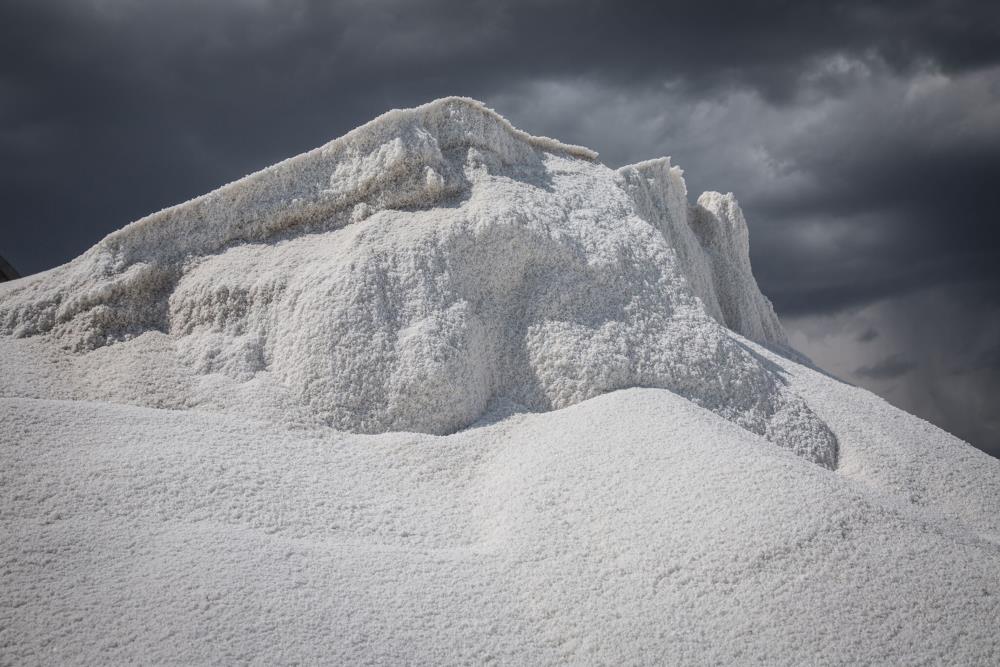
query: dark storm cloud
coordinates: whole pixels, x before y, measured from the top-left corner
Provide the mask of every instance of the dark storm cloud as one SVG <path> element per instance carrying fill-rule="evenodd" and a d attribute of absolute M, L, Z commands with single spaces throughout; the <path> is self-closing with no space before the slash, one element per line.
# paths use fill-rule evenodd
<path fill-rule="evenodd" d="M 748 216 L 755 274 L 783 316 L 820 317 L 926 289 L 945 288 L 979 294 L 1000 292 L 1000 247 L 995 216 L 1000 168 L 1000 3 L 965 0 L 790 2 L 444 1 L 178 0 L 164 4 L 126 0 L 0 0 L 0 195 L 5 205 L 0 251 L 24 274 L 64 263 L 121 225 L 333 138 L 392 107 L 410 106 L 453 93 L 485 99 L 525 130 L 591 146 L 612 166 L 669 153 L 686 171 L 692 195 L 709 188 L 736 192 Z M 968 310 L 955 330 L 975 332 L 977 319 L 1000 308 L 986 299 L 978 311 Z"/>
<path fill-rule="evenodd" d="M 863 366 L 858 368 L 854 371 L 857 375 L 874 379 L 894 379 L 911 372 L 915 368 L 915 364 L 911 361 L 905 359 L 897 354 L 882 360 L 874 364 Z"/>
<path fill-rule="evenodd" d="M 1000 370 L 1000 342 L 982 353 L 979 358 L 979 362 L 975 370 L 978 371 L 996 371 Z"/>
<path fill-rule="evenodd" d="M 819 71 L 807 65 L 830 53 L 850 53 L 902 73 L 930 61 L 956 73 L 998 60 L 997 8 L 982 2 L 871 3 L 692 3 L 534 2 L 302 2 L 138 3 L 110 0 L 102 2 L 7 2 L 0 33 L 3 130 L 0 145 L 7 157 L 3 193 L 15 231 L 7 252 L 23 271 L 34 271 L 68 259 L 123 223 L 329 139 L 392 106 L 411 105 L 451 92 L 486 97 L 521 82 L 550 76 L 610 82 L 625 92 L 659 86 L 667 80 L 689 99 L 744 85 L 774 103 L 794 106 L 800 97 L 847 95 L 854 82 L 852 71 Z M 783 311 L 820 312 L 958 274 L 991 274 L 997 238 L 977 217 L 998 174 L 997 146 L 931 145 L 883 115 L 866 113 L 841 130 L 785 150 L 819 185 L 809 193 L 756 199 L 736 182 L 713 185 L 738 191 L 753 219 L 784 221 L 819 214 L 842 218 L 882 209 L 885 241 L 867 254 L 895 253 L 913 260 L 861 265 L 846 282 L 829 269 L 841 254 L 800 253 L 781 265 L 766 261 L 788 239 L 761 232 L 754 237 L 760 277 Z M 942 212 L 969 232 L 941 238 Z M 961 201 L 972 211 L 949 211 Z M 944 174 L 936 166 L 944 159 L 950 167 Z"/>
<path fill-rule="evenodd" d="M 951 370 L 952 374 L 960 375 L 984 373 L 994 374 L 1000 372 L 1000 341 L 998 343 L 982 351 L 971 359 L 964 363 L 956 364 Z"/>
<path fill-rule="evenodd" d="M 783 284 L 813 285 L 812 294 L 778 286 L 774 296 L 787 312 L 823 312 L 904 291 L 950 282 L 987 282 L 997 285 L 1000 274 L 1000 232 L 991 219 L 1000 202 L 1000 191 L 994 186 L 1000 178 L 1000 69 L 992 68 L 953 79 L 929 74 L 898 84 L 884 83 L 880 90 L 860 95 L 850 107 L 831 115 L 827 124 L 781 148 L 783 157 L 810 176 L 810 187 L 762 198 L 752 203 L 760 217 L 779 223 L 818 217 L 853 232 L 839 243 L 799 254 L 788 267 Z"/>
<path fill-rule="evenodd" d="M 879 332 L 873 327 L 868 327 L 863 331 L 856 336 L 855 339 L 856 342 L 864 343 L 869 342 L 875 339 L 879 336 Z"/>
<path fill-rule="evenodd" d="M 512 81 L 541 76 L 589 76 L 639 84 L 671 79 L 695 89 L 726 84 L 749 84 L 779 99 L 796 92 L 804 59 L 835 51 L 876 51 L 901 69 L 930 58 L 950 68 L 966 68 L 994 61 L 1000 49 L 995 34 L 997 11 L 987 3 L 900 3 L 875 9 L 868 3 L 723 3 L 509 2 L 213 2 L 132 3 L 126 0 L 42 2 L 6 2 L 0 31 L 6 150 L 49 148 L 61 138 L 85 148 L 98 148 L 109 139 L 134 139 L 158 154 L 178 154 L 177 167 L 193 161 L 201 173 L 170 175 L 186 191 L 214 173 L 255 165 L 339 132 L 393 104 L 411 104 L 446 92 L 490 93 Z M 813 83 L 837 93 L 837 76 Z M 104 132 L 90 147 L 81 131 Z"/>

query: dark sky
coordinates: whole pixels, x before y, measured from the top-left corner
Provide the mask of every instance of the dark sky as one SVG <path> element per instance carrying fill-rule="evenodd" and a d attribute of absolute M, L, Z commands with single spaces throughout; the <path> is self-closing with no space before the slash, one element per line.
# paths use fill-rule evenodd
<path fill-rule="evenodd" d="M 611 167 L 666 154 L 685 169 L 692 195 L 706 189 L 736 192 L 750 221 L 754 270 L 800 349 L 840 377 L 867 387 L 996 455 L 1000 455 L 1000 5 L 996 1 L 802 2 L 491 2 L 196 0 L 0 0 L 0 196 L 5 204 L 0 253 L 24 274 L 67 262 L 111 231 L 132 220 L 327 141 L 392 107 L 411 106 L 453 93 L 482 99 L 527 131 L 593 147 Z"/>

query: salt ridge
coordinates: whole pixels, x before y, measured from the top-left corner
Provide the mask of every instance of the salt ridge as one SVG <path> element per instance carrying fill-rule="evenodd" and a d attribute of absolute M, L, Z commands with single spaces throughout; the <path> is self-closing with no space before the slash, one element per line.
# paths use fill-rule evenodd
<path fill-rule="evenodd" d="M 769 302 L 760 294 L 750 270 L 746 224 L 733 197 L 707 193 L 690 206 L 681 172 L 664 159 L 611 171 L 591 151 L 519 132 L 498 114 L 469 99 L 449 98 L 410 110 L 390 112 L 331 143 L 116 231 L 70 264 L 0 290 L 0 332 L 24 338 L 41 334 L 71 351 L 64 364 L 87 367 L 95 350 L 113 345 L 111 364 L 125 363 L 133 348 L 122 344 L 159 332 L 163 373 L 152 367 L 143 380 L 159 387 L 151 404 L 131 390 L 127 372 L 104 384 L 100 395 L 156 407 L 199 407 L 227 411 L 259 410 L 263 394 L 270 410 L 291 420 L 368 433 L 403 430 L 446 434 L 473 424 L 493 404 L 508 402 L 531 411 L 558 409 L 609 391 L 634 386 L 666 387 L 825 466 L 836 465 L 836 441 L 820 420 L 724 327 L 764 343 L 783 345 L 786 337 Z M 220 404 L 219 393 L 242 398 Z M 76 396 L 95 395 L 85 387 Z"/>

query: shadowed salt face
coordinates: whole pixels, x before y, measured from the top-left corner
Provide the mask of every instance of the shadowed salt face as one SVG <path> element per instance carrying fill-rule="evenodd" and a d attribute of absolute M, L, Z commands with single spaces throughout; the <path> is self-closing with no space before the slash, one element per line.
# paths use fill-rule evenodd
<path fill-rule="evenodd" d="M 180 206 L 152 215 L 111 235 L 74 262 L 0 290 L 0 332 L 16 336 L 42 336 L 46 345 L 67 347 L 68 364 L 84 364 L 97 352 L 117 360 L 135 353 L 136 340 L 153 336 L 157 359 L 171 367 L 169 383 L 150 368 L 148 381 L 166 387 L 139 400 L 122 385 L 117 399 L 169 407 L 195 407 L 253 413 L 254 401 L 220 402 L 219 394 L 273 396 L 285 422 L 317 422 L 360 432 L 411 431 L 444 434 L 469 426 L 494 402 L 507 400 L 535 412 L 565 407 L 606 392 L 632 386 L 665 387 L 823 466 L 836 466 L 837 442 L 825 425 L 785 385 L 779 372 L 743 345 L 736 334 L 779 347 L 786 336 L 750 272 L 746 224 L 733 197 L 708 192 L 691 206 L 679 171 L 663 159 L 613 171 L 598 163 L 591 151 L 524 134 L 478 102 L 450 97 L 409 111 L 392 111 L 340 139 Z"/>
<path fill-rule="evenodd" d="M 0 258 L 0 282 L 3 282 L 16 279 L 20 277 L 20 275 L 14 267 L 9 264 L 1 255 Z"/>

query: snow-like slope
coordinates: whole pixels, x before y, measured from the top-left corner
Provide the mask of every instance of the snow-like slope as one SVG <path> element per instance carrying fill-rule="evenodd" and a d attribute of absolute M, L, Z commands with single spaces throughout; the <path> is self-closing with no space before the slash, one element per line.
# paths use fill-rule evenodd
<path fill-rule="evenodd" d="M 934 663 L 997 664 L 1000 651 L 1000 463 L 863 391 L 783 357 L 784 332 L 750 272 L 747 227 L 733 197 L 708 192 L 690 204 L 681 172 L 664 158 L 610 171 L 589 150 L 523 134 L 477 102 L 453 97 L 410 110 L 391 112 L 329 144 L 124 228 L 65 266 L 0 287 L 0 663 L 244 662 L 374 664 Z"/>
<path fill-rule="evenodd" d="M 995 461 L 865 393 L 783 361 L 783 369 L 817 390 L 810 398 L 818 411 L 841 415 L 843 450 L 859 456 L 881 456 L 885 448 L 909 449 L 906 488 L 897 488 L 876 465 L 860 480 L 798 458 L 665 390 L 623 389 L 556 412 L 520 416 L 446 437 L 399 433 L 370 436 L 297 429 L 207 413 L 183 413 L 89 402 L 1 399 L 5 447 L 0 615 L 3 662 L 78 664 L 137 662 L 218 663 L 446 664 L 495 661 L 501 664 L 872 664 L 996 664 L 1000 651 L 996 630 L 1000 609 L 1000 479 Z M 844 393 L 867 409 L 856 417 L 840 412 Z M 852 439 L 853 427 L 878 433 L 878 445 Z M 907 489 L 922 490 L 914 505 Z M 925 433 L 914 448 L 912 432 Z"/>

